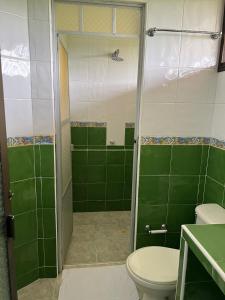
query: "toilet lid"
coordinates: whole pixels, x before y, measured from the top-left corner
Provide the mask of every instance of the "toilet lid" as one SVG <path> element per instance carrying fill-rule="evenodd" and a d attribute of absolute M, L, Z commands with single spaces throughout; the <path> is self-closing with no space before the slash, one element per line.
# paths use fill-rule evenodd
<path fill-rule="evenodd" d="M 163 247 L 146 247 L 135 251 L 129 256 L 127 260 L 127 264 L 132 273 L 143 280 L 156 284 L 176 284 L 178 276 L 179 254 L 179 250 Z"/>

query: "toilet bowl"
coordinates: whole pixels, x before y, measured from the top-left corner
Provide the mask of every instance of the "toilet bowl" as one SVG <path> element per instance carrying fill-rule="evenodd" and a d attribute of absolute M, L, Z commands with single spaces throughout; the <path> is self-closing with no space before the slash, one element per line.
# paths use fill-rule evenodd
<path fill-rule="evenodd" d="M 179 254 L 179 250 L 163 247 L 157 247 L 154 246 L 150 247 L 145 247 L 137 250 L 130 255 L 127 259 L 126 265 L 128 273 L 131 278 L 134 282 L 136 286 L 139 296 L 139 300 L 174 300 L 175 296 L 176 284 L 178 276 Z"/>

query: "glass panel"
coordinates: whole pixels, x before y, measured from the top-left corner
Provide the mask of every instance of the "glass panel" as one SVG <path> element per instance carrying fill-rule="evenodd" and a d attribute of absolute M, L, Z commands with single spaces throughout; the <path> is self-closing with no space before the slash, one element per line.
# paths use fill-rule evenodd
<path fill-rule="evenodd" d="M 0 275 L 0 299 L 9 300 L 10 298 L 9 282 L 8 278 L 8 274 L 7 253 L 7 241 L 5 236 L 5 232 L 4 223 L 5 225 L 4 218 L 4 213 L 3 200 L 2 179 L 2 171 L 1 160 L 0 162 Z"/>
<path fill-rule="evenodd" d="M 87 6 L 83 6 L 84 12 L 84 31 L 87 32 L 110 33 L 112 33 L 112 20 L 113 12 L 111 7 L 88 6 Z"/>
<path fill-rule="evenodd" d="M 139 34 L 140 28 L 140 9 L 132 8 L 117 8 L 116 11 L 116 33 L 125 34 Z"/>
<path fill-rule="evenodd" d="M 79 31 L 80 15 L 80 7 L 79 5 L 69 4 L 62 4 L 58 3 L 57 5 L 56 3 L 56 26 L 58 31 Z"/>

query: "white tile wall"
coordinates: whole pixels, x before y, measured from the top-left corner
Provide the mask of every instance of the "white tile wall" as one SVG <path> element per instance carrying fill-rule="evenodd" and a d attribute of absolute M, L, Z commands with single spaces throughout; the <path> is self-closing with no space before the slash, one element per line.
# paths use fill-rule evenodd
<path fill-rule="evenodd" d="M 27 6 L 27 1 L 21 0 L 22 1 L 11 0 L 13 1 L 2 0 L 0 3 L 0 45 L 2 61 L 3 84 L 5 104 L 6 123 L 7 135 L 9 137 L 22 136 L 28 136 L 33 135 L 32 108 L 31 93 L 30 66 L 29 41 L 28 29 Z"/>
<path fill-rule="evenodd" d="M 107 139 L 108 144 L 112 140 L 117 144 L 124 144 L 124 128 L 125 122 L 134 122 L 135 118 L 135 110 L 137 82 L 138 54 L 138 40 L 113 39 L 94 37 L 68 37 L 69 70 L 70 80 L 71 120 L 78 121 L 91 121 L 108 122 Z M 124 58 L 124 62 L 115 62 L 111 60 L 110 54 L 119 48 L 120 50 L 120 56 Z"/>
<path fill-rule="evenodd" d="M 49 8 L 49 1 L 43 0 L 28 0 L 29 22 L 30 51 L 31 61 L 31 92 L 32 102 L 34 135 L 54 135 L 54 111 L 53 102 L 52 79 L 51 63 L 52 59 L 51 55 L 50 38 L 50 31 Z"/>
<path fill-rule="evenodd" d="M 214 101 L 224 103 L 223 91 L 225 84 L 225 76 L 218 77 L 217 68 L 219 41 L 212 40 L 206 36 L 186 34 L 161 33 L 157 33 L 154 38 L 146 37 L 146 54 L 145 63 L 144 86 L 142 108 L 141 135 L 166 136 L 210 136 L 211 134 L 214 109 Z M 155 27 L 178 28 L 197 30 L 210 30 L 208 31 L 220 30 L 224 1 L 220 0 L 175 0 L 171 1 L 161 0 L 153 0 L 148 4 L 147 27 Z"/>

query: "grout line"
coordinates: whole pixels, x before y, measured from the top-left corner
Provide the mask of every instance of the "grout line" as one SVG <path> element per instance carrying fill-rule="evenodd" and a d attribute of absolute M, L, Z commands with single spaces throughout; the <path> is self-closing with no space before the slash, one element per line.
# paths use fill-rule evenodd
<path fill-rule="evenodd" d="M 202 204 L 205 203 L 205 196 L 206 186 L 206 182 L 208 174 L 208 169 L 209 161 L 210 153 L 211 145 L 209 145 L 207 153 L 207 159 L 206 163 L 205 176 L 204 182 L 203 195 Z"/>
<path fill-rule="evenodd" d="M 219 182 L 215 179 L 208 175 L 207 176 L 208 178 L 213 181 L 219 185 L 223 187 L 225 187 L 225 185 Z"/>

